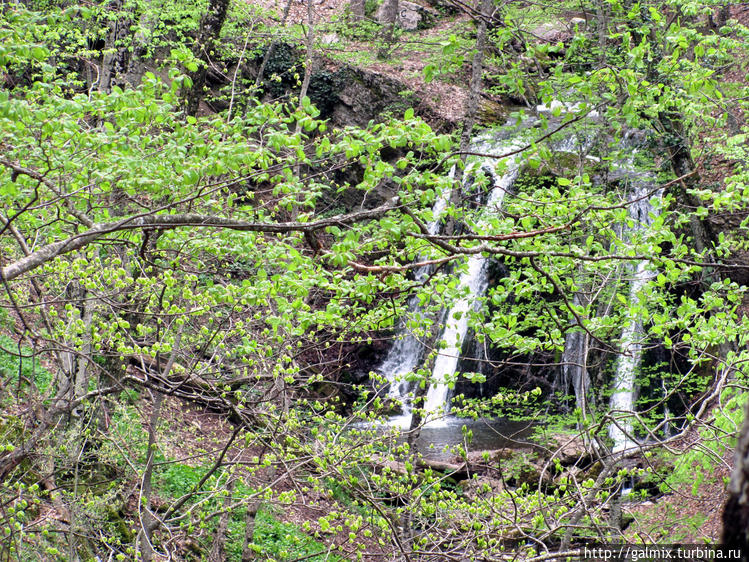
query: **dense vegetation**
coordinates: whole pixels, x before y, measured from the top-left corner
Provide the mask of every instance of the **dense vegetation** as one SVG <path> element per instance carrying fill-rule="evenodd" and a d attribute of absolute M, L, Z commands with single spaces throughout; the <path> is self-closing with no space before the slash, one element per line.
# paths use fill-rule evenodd
<path fill-rule="evenodd" d="M 389 0 L 377 21 L 378 2 L 357 2 L 323 19 L 314 1 L 271 8 L 251 2 L 159 0 L 107 1 L 28 0 L 0 7 L 0 481 L 0 557 L 4 560 L 499 560 L 510 554 L 542 561 L 597 541 L 718 539 L 699 535 L 700 513 L 681 536 L 669 519 L 641 531 L 635 501 L 700 490 L 730 457 L 742 419 L 748 355 L 744 314 L 747 268 L 746 29 L 740 7 L 687 1 L 587 0 L 558 4 L 495 1 L 424 3 L 420 30 L 404 31 Z M 458 279 L 476 254 L 489 259 L 491 284 L 468 314 L 473 343 L 487 352 L 452 378 L 454 413 L 466 420 L 511 417 L 538 421 L 532 448 L 472 452 L 469 421 L 450 461 L 430 459 L 418 445 L 423 403 L 440 343 L 441 314 L 465 294 Z M 373 372 L 403 325 L 419 336 L 429 348 L 422 367 L 407 375 L 416 414 L 405 437 L 382 422 L 395 411 L 382 376 Z M 407 85 L 412 82 L 463 91 L 466 109 L 452 124 Z M 632 407 L 617 408 L 617 370 L 633 356 L 637 398 Z M 519 174 L 499 209 L 486 205 L 480 194 L 516 167 Z M 393 72 L 417 57 L 422 73 L 393 96 Z M 340 99 L 351 84 L 370 87 L 377 107 Z M 424 279 L 413 271 L 426 262 L 433 267 Z M 568 352 L 572 341 L 584 342 L 573 361 Z M 432 212 L 441 197 L 448 205 L 439 218 Z"/>

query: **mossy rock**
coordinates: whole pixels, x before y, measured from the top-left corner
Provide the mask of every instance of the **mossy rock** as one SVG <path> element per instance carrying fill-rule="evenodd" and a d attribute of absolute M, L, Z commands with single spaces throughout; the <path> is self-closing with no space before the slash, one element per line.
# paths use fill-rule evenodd
<path fill-rule="evenodd" d="M 509 115 L 509 111 L 507 106 L 499 102 L 481 97 L 477 110 L 477 121 L 482 124 L 487 125 L 493 125 L 506 122 Z"/>
<path fill-rule="evenodd" d="M 110 505 L 107 511 L 107 519 L 119 536 L 123 539 L 123 543 L 129 543 L 134 540 L 135 536 L 130 525 L 123 515 L 120 506 L 116 505 Z"/>
<path fill-rule="evenodd" d="M 542 160 L 537 167 L 529 166 L 524 173 L 534 176 L 546 176 L 551 175 L 561 177 L 573 177 L 578 174 L 580 167 L 580 155 L 576 153 L 563 151 L 557 151 L 552 153 L 551 158 Z"/>

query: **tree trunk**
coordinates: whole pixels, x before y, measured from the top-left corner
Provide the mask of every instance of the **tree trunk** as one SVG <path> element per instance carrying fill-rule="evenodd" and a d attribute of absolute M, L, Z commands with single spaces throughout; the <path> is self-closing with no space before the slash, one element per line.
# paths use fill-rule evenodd
<path fill-rule="evenodd" d="M 142 480 L 141 492 L 144 502 L 138 506 L 139 510 L 144 509 L 141 516 L 141 529 L 138 535 L 139 547 L 143 562 L 149 562 L 153 559 L 154 551 L 152 544 L 152 536 L 157 524 L 156 520 L 151 511 L 150 501 L 152 489 L 152 476 L 156 445 L 156 431 L 160 416 L 163 399 L 163 394 L 157 392 L 154 397 L 153 408 L 149 423 L 148 444 L 146 466 Z"/>
<path fill-rule="evenodd" d="M 304 107 L 303 100 L 307 96 L 314 64 L 314 24 L 312 6 L 312 1 L 307 1 L 307 32 L 306 43 L 305 70 L 299 96 L 298 110 L 302 112 Z M 297 200 L 300 204 L 295 204 L 291 212 L 291 220 L 296 220 L 301 208 L 301 203 L 304 199 L 304 194 L 300 192 L 297 196 Z M 302 178 L 301 165 L 300 161 L 295 167 L 295 172 L 297 177 Z M 301 119 L 296 123 L 295 130 L 295 134 L 299 135 L 302 131 Z"/>
<path fill-rule="evenodd" d="M 608 11 L 609 7 L 607 2 L 603 1 L 596 1 L 595 6 L 596 25 L 598 36 L 598 47 L 600 51 L 599 56 L 599 68 L 603 68 L 606 64 L 607 57 L 608 35 Z"/>
<path fill-rule="evenodd" d="M 227 484 L 227 488 L 228 494 L 225 496 L 223 504 L 224 510 L 219 517 L 214 542 L 208 557 L 209 562 L 224 562 L 226 559 L 225 546 L 227 538 L 227 532 L 230 515 L 230 511 L 236 479 L 231 479 Z"/>
<path fill-rule="evenodd" d="M 145 7 L 139 17 L 139 30 L 147 29 L 148 32 L 138 31 L 134 36 L 132 42 L 132 52 L 130 55 L 124 77 L 125 82 L 135 88 L 141 82 L 144 71 L 144 62 L 148 49 L 148 33 L 153 31 L 156 23 L 156 19 L 148 16 L 150 9 Z"/>
<path fill-rule="evenodd" d="M 378 58 L 385 59 L 389 56 L 394 37 L 394 33 L 398 12 L 399 4 L 399 0 L 386 0 L 381 11 L 383 26 L 382 44 L 378 52 Z"/>
<path fill-rule="evenodd" d="M 722 544 L 729 549 L 741 548 L 741 561 L 745 562 L 749 561 L 749 404 L 748 402 L 743 425 L 740 432 L 735 455 L 735 465 L 728 488 L 728 498 L 725 505 L 722 518 L 723 522 Z"/>
<path fill-rule="evenodd" d="M 691 157 L 690 149 L 681 116 L 675 110 L 670 111 L 664 111 L 659 114 L 659 120 L 667 137 L 671 139 L 667 147 L 671 161 L 671 167 L 675 175 L 680 178 L 685 177 L 680 183 L 682 190 L 680 197 L 684 203 L 695 209 L 703 205 L 702 201 L 687 190 L 699 181 L 699 177 L 696 172 L 694 163 Z M 715 234 L 707 219 L 701 219 L 691 212 L 690 217 L 690 223 L 695 249 L 701 253 L 712 248 L 716 240 Z M 710 260 L 711 256 L 705 255 L 704 260 Z"/>
<path fill-rule="evenodd" d="M 300 91 L 299 104 L 300 111 L 303 106 L 302 101 L 307 95 L 313 69 L 314 45 L 314 25 L 312 7 L 311 1 L 307 1 L 307 29 L 306 46 L 305 71 Z M 297 121 L 296 128 L 296 134 L 301 133 L 301 124 Z"/>
<path fill-rule="evenodd" d="M 147 458 L 141 486 L 141 493 L 143 501 L 138 504 L 139 511 L 145 507 L 141 517 L 141 529 L 137 538 L 142 555 L 142 562 L 151 562 L 154 553 L 152 542 L 153 531 L 157 528 L 158 521 L 151 511 L 150 500 L 152 489 L 152 477 L 156 445 L 156 434 L 163 403 L 164 395 L 159 392 L 154 392 L 153 407 L 149 422 Z M 167 379 L 174 364 L 179 347 L 184 326 L 182 325 L 176 335 L 171 354 L 164 368 L 162 378 Z M 161 374 L 160 363 L 160 354 L 156 354 L 156 370 Z"/>
<path fill-rule="evenodd" d="M 730 17 L 730 4 L 723 4 L 718 8 L 717 16 L 713 13 L 709 14 L 708 22 L 711 29 L 716 32 L 719 32 L 721 28 L 725 26 L 727 22 Z"/>
<path fill-rule="evenodd" d="M 460 151 L 466 151 L 471 141 L 473 129 L 476 122 L 476 118 L 482 86 L 484 53 L 486 48 L 487 25 L 486 20 L 490 17 L 492 8 L 492 0 L 481 0 L 481 16 L 477 22 L 477 32 L 474 57 L 472 63 L 472 71 L 469 94 L 466 102 L 464 126 L 461 136 L 461 140 Z"/>
<path fill-rule="evenodd" d="M 481 0 L 480 8 L 482 17 L 477 19 L 477 35 L 473 60 L 469 94 L 466 100 L 465 109 L 465 116 L 460 145 L 461 159 L 464 165 L 466 160 L 466 152 L 469 148 L 476 119 L 482 84 L 484 54 L 486 43 L 487 26 L 486 21 L 492 13 L 492 0 Z M 451 196 L 451 204 L 455 207 L 459 206 L 462 196 L 461 189 L 453 189 Z M 461 186 L 463 177 L 462 167 L 457 167 L 454 180 L 456 186 Z M 450 219 L 445 227 L 445 234 L 449 236 L 455 233 L 454 219 Z"/>
<path fill-rule="evenodd" d="M 80 349 L 80 354 L 77 363 L 77 369 L 75 374 L 74 391 L 74 399 L 80 399 L 88 392 L 90 373 L 88 359 L 92 357 L 92 349 L 93 351 L 91 329 L 93 318 L 94 301 L 86 298 L 88 294 L 85 289 L 82 289 L 82 298 L 80 308 L 85 331 L 81 337 L 83 344 Z"/>
<path fill-rule="evenodd" d="M 202 61 L 201 67 L 191 74 L 192 85 L 186 96 L 185 107 L 185 113 L 189 116 L 195 116 L 198 110 L 200 102 L 203 96 L 207 73 L 211 58 L 215 56 L 219 41 L 221 31 L 225 22 L 228 8 L 229 0 L 211 0 L 206 14 L 201 24 L 197 42 L 194 53 L 196 57 Z"/>
<path fill-rule="evenodd" d="M 265 68 L 277 45 L 278 41 L 273 40 L 265 53 L 256 77 L 255 86 L 259 87 L 263 79 Z M 279 27 L 283 28 L 286 24 L 290 10 L 292 0 L 287 0 Z"/>
<path fill-rule="evenodd" d="M 130 48 L 132 23 L 136 18 L 134 14 L 125 10 L 123 0 L 115 0 L 111 5 L 110 11 L 115 12 L 116 16 L 111 23 L 105 42 L 105 53 L 102 60 L 99 82 L 99 90 L 103 92 L 109 92 L 114 85 L 122 86 L 129 67 L 131 55 Z"/>
<path fill-rule="evenodd" d="M 365 19 L 365 0 L 351 0 L 349 4 L 349 9 L 351 16 L 351 21 L 354 23 L 358 23 Z"/>
<path fill-rule="evenodd" d="M 255 552 L 251 546 L 253 542 L 255 526 L 255 520 L 259 505 L 259 501 L 253 501 L 248 504 L 247 508 L 245 524 L 245 537 L 242 555 L 241 562 L 251 562 L 256 559 Z"/>

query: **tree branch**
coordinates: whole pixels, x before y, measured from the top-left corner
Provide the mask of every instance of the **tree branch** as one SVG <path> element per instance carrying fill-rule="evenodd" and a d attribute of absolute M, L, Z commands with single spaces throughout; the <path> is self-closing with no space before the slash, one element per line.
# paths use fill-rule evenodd
<path fill-rule="evenodd" d="M 190 213 L 163 215 L 144 214 L 126 218 L 117 222 L 95 224 L 87 231 L 60 241 L 49 244 L 10 264 L 0 270 L 0 278 L 9 281 L 37 268 L 56 257 L 82 248 L 111 233 L 132 230 L 159 229 L 173 229 L 182 227 L 215 228 L 239 231 L 275 233 L 302 232 L 312 232 L 331 226 L 345 225 L 380 217 L 399 206 L 399 198 L 395 197 L 377 208 L 305 223 L 296 222 L 263 223 L 242 221 L 224 217 Z"/>

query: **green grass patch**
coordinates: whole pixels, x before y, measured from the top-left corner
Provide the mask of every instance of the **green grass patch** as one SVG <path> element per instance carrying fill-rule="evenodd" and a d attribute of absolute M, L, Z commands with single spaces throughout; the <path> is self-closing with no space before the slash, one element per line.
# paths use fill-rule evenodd
<path fill-rule="evenodd" d="M 334 562 L 343 562 L 343 558 L 332 553 L 328 556 L 328 546 L 312 538 L 296 525 L 278 520 L 276 508 L 263 504 L 256 514 L 253 541 L 254 547 L 260 559 L 271 559 L 279 562 L 303 558 L 312 562 L 326 560 Z M 175 499 L 193 491 L 208 470 L 207 466 L 194 467 L 178 463 L 158 466 L 155 477 L 155 489 L 160 496 Z M 227 561 L 240 561 L 244 544 L 247 508 L 243 506 L 232 511 L 229 521 L 226 548 Z M 218 516 L 200 525 L 204 530 L 199 540 L 206 551 L 210 548 L 218 521 Z M 217 494 L 207 502 L 195 513 L 214 513 L 222 510 L 223 496 Z M 241 482 L 237 482 L 233 491 L 233 503 L 240 502 L 244 499 L 248 499 L 256 492 Z M 218 471 L 205 482 L 202 492 L 210 491 L 221 485 L 221 473 Z M 196 500 L 204 496 L 196 493 Z"/>
<path fill-rule="evenodd" d="M 53 379 L 53 375 L 49 371 L 42 367 L 38 359 L 33 356 L 33 350 L 26 346 L 19 346 L 12 338 L 0 334 L 0 378 L 13 384 L 18 382 L 18 377 L 20 372 L 23 383 L 27 384 L 32 381 L 40 392 L 46 392 L 49 388 Z"/>
<path fill-rule="evenodd" d="M 338 555 L 332 554 L 328 555 L 328 546 L 308 536 L 298 527 L 292 524 L 279 521 L 274 515 L 271 509 L 260 509 L 256 517 L 254 540 L 260 554 L 280 562 L 294 560 L 309 556 L 306 560 L 321 562 L 325 560 L 336 562 L 342 562 L 345 560 Z M 242 526 L 241 531 L 245 531 Z"/>

